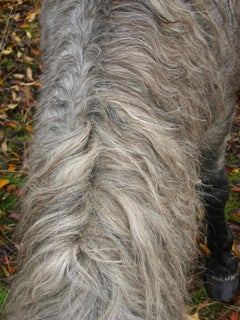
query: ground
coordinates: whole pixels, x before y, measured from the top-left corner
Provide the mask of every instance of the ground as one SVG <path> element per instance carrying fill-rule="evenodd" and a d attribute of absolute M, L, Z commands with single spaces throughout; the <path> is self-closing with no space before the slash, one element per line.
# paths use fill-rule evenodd
<path fill-rule="evenodd" d="M 17 269 L 17 254 L 18 248 L 14 237 L 15 227 L 20 217 L 18 201 L 22 184 L 28 172 L 27 155 L 27 148 L 33 132 L 33 116 L 35 111 L 38 92 L 40 86 L 39 77 L 41 72 L 40 53 L 38 49 L 39 39 L 39 27 L 38 23 L 40 0 L 0 0 L 0 27 L 2 34 L 0 41 L 0 309 L 3 306 L 11 280 Z M 240 104 L 236 96 L 236 115 L 231 135 L 227 147 L 227 169 L 231 184 L 231 195 L 226 210 L 226 216 L 234 235 L 234 253 L 240 261 Z M 188 308 L 192 319 L 211 320 L 235 320 L 240 319 L 240 295 L 236 300 L 234 304 L 230 305 L 223 304 L 213 301 L 208 298 L 201 280 L 201 274 L 197 273 L 189 278 L 189 286 L 192 298 L 192 303 Z M 202 240 L 197 240 L 204 254 L 208 250 Z"/>

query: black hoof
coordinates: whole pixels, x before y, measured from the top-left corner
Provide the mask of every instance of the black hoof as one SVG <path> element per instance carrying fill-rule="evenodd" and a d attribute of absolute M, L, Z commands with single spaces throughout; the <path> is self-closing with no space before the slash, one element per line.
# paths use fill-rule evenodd
<path fill-rule="evenodd" d="M 222 256 L 213 258 L 211 254 L 206 263 L 205 280 L 205 286 L 208 294 L 210 298 L 224 302 L 229 302 L 233 301 L 238 294 L 239 278 L 238 265 L 236 261 L 231 254 L 224 253 Z"/>
<path fill-rule="evenodd" d="M 228 302 L 228 303 L 234 300 L 238 293 L 239 278 L 237 274 L 231 276 L 227 279 L 216 278 L 216 277 L 212 275 L 206 274 L 205 281 L 205 285 L 208 295 L 210 298 L 224 302 Z"/>

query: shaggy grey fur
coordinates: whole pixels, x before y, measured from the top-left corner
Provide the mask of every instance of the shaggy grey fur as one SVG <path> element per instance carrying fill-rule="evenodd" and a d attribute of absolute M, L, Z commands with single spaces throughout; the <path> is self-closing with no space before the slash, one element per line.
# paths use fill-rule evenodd
<path fill-rule="evenodd" d="M 197 213 L 203 209 L 199 194 L 200 176 L 207 158 L 214 155 L 216 159 L 208 172 L 212 173 L 223 165 L 223 152 L 233 113 L 233 102 L 239 74 L 238 62 L 236 58 L 239 14 L 239 0 L 202 1 L 164 0 L 44 0 L 41 16 L 42 34 L 41 38 L 44 72 L 38 119 L 31 154 L 31 170 L 24 189 L 22 211 L 24 215 L 19 228 L 21 239 L 21 268 L 13 284 L 4 319 L 13 320 L 181 320 L 185 319 L 186 269 L 194 251 Z"/>

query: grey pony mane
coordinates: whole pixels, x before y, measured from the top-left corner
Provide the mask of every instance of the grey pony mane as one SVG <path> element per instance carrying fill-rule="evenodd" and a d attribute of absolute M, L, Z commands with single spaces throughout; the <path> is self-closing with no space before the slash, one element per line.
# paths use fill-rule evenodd
<path fill-rule="evenodd" d="M 6 312 L 7 320 L 179 320 L 185 319 L 186 285 L 186 271 L 195 249 L 195 238 L 197 231 L 197 213 L 203 211 L 198 191 L 199 186 L 200 154 L 207 146 L 208 140 L 212 133 L 220 138 L 224 132 L 217 127 L 225 118 L 224 77 L 231 73 L 234 68 L 233 60 L 228 60 L 229 54 L 233 55 L 226 22 L 221 10 L 211 1 L 209 7 L 199 0 L 197 6 L 186 1 L 170 0 L 128 1 L 108 1 L 96 0 L 68 1 L 44 0 L 41 17 L 42 34 L 41 41 L 43 57 L 44 74 L 35 135 L 31 149 L 31 170 L 23 191 L 22 211 L 24 215 L 19 227 L 21 242 L 22 265 L 13 286 Z M 220 29 L 219 25 L 224 23 L 227 29 Z M 210 11 L 215 13 L 214 19 Z"/>

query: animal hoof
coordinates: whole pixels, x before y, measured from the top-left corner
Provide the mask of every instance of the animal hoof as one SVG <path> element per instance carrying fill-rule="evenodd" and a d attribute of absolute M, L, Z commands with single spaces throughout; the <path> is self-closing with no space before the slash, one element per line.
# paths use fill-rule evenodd
<path fill-rule="evenodd" d="M 236 297 L 238 293 L 238 289 L 239 281 L 238 273 L 223 279 L 215 277 L 215 276 L 208 274 L 206 274 L 205 281 L 205 286 L 208 294 L 210 298 L 224 302 L 230 302 Z"/>
<path fill-rule="evenodd" d="M 205 281 L 205 286 L 209 297 L 218 300 L 225 302 L 230 302 L 236 297 L 238 293 L 239 277 L 239 273 L 237 261 L 234 258 L 231 253 L 224 253 L 217 257 L 209 256 L 206 262 Z"/>

